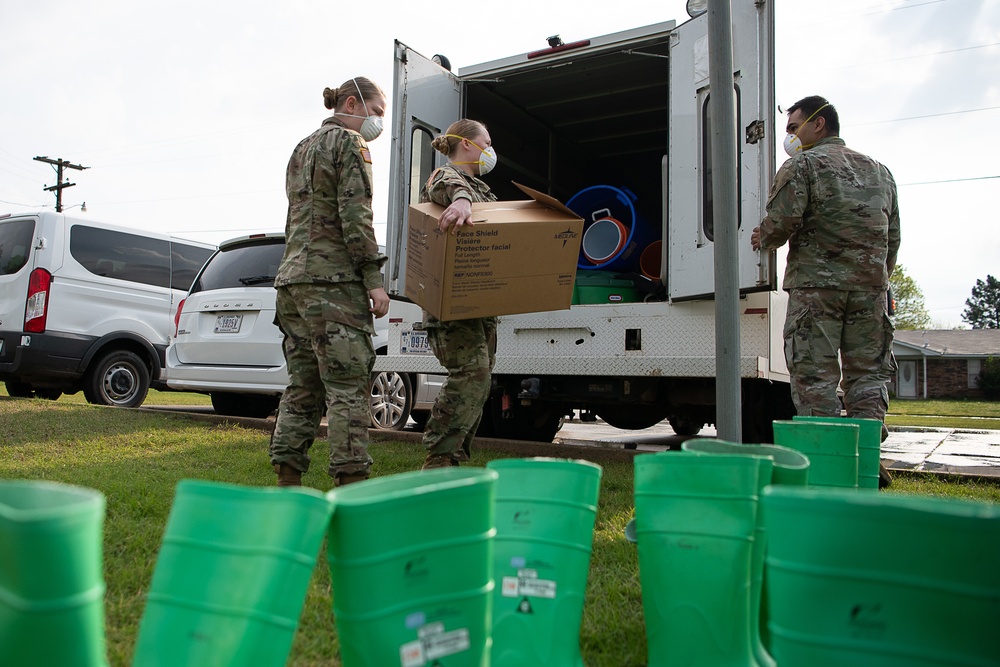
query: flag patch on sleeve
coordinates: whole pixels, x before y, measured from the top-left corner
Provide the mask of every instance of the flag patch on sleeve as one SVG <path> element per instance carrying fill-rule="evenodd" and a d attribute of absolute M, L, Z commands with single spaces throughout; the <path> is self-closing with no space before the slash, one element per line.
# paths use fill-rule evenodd
<path fill-rule="evenodd" d="M 361 155 L 365 162 L 371 164 L 372 162 L 370 151 L 367 147 L 363 147 L 365 148 L 361 148 Z"/>

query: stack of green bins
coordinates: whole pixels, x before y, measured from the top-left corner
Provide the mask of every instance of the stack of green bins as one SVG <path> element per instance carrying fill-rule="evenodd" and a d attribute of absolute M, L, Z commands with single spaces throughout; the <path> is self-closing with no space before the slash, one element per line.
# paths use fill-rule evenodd
<path fill-rule="evenodd" d="M 810 460 L 809 479 L 809 486 L 848 488 L 858 488 L 858 452 L 859 426 L 841 421 L 836 422 L 793 420 L 775 420 L 773 424 L 775 444 L 793 449 L 806 455 Z"/>
<path fill-rule="evenodd" d="M 961 500 L 850 491 L 846 489 L 818 489 L 772 486 L 765 490 L 763 501 L 768 527 L 768 565 L 772 654 L 781 667 L 832 667 L 842 665 L 862 665 L 866 667 L 981 667 L 1000 664 L 1000 567 L 1000 505 Z"/>
<path fill-rule="evenodd" d="M 882 430 L 882 422 L 875 419 L 808 416 L 795 416 L 792 421 L 814 421 L 857 425 L 859 429 L 858 438 L 858 489 L 879 489 L 879 471 Z"/>
<path fill-rule="evenodd" d="M 102 535 L 105 512 L 105 497 L 94 489 L 42 481 L 12 480 L 0 482 L 0 664 L 22 666 L 101 667 L 106 666 L 104 624 L 104 581 L 102 571 Z"/>
<path fill-rule="evenodd" d="M 334 613 L 343 667 L 369 667 L 442 665 L 446 667 L 481 667 L 489 664 L 492 597 L 494 584 L 492 579 L 495 487 L 498 473 L 481 468 L 453 467 L 389 475 L 335 489 L 328 494 L 335 507 L 328 534 L 328 560 L 331 576 Z"/>
<path fill-rule="evenodd" d="M 584 461 L 547 458 L 493 460 L 486 467 L 499 473 L 496 496 L 496 514 L 497 530 L 494 560 L 494 593 L 492 667 L 523 667 L 527 665 L 544 665 L 548 667 L 583 667 L 579 641 L 602 471 L 599 465 Z"/>
<path fill-rule="evenodd" d="M 283 666 L 287 660 L 332 507 L 324 493 L 304 487 L 250 487 L 197 480 L 181 480 L 176 489 L 139 630 L 132 666 L 226 665 Z"/>

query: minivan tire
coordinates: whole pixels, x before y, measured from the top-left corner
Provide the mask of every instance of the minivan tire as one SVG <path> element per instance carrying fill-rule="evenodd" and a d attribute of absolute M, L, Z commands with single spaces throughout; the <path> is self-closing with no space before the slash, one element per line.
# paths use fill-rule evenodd
<path fill-rule="evenodd" d="M 139 407 L 144 401 L 150 387 L 150 372 L 142 358 L 133 352 L 126 350 L 115 350 L 106 354 L 90 365 L 84 377 L 83 390 L 87 401 L 92 404 L 122 407 Z"/>
<path fill-rule="evenodd" d="M 373 373 L 370 378 L 369 407 L 372 429 L 399 431 L 406 427 L 411 412 L 413 397 L 412 383 L 408 374 L 388 371 Z"/>

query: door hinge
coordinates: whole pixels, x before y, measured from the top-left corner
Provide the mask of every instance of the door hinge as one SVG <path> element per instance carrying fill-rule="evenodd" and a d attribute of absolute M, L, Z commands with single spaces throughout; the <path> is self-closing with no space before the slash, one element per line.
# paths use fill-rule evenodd
<path fill-rule="evenodd" d="M 746 127 L 746 142 L 749 144 L 755 144 L 765 138 L 765 123 L 761 120 L 756 120 Z"/>

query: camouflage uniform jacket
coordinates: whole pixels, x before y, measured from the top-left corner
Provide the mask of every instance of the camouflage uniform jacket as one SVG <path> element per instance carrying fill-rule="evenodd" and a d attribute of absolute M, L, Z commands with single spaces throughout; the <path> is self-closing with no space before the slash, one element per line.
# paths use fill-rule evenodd
<path fill-rule="evenodd" d="M 288 163 L 286 174 L 286 192 L 289 203 L 285 230 L 286 248 L 274 282 L 276 287 L 294 284 L 361 282 L 366 291 L 384 286 L 379 268 L 387 260 L 379 251 L 373 228 L 371 157 L 366 143 L 359 133 L 345 127 L 339 119 L 329 116 L 318 130 L 297 145 Z"/>
<path fill-rule="evenodd" d="M 760 241 L 763 248 L 774 249 L 788 242 L 789 248 L 783 286 L 785 290 L 797 288 L 818 288 L 848 290 L 886 289 L 896 261 L 900 240 L 900 225 L 896 186 L 890 171 L 875 160 L 848 148 L 840 137 L 827 137 L 783 164 L 778 172 L 766 205 L 767 214 L 760 226 Z"/>
<path fill-rule="evenodd" d="M 421 190 L 420 203 L 431 202 L 447 207 L 457 198 L 464 198 L 472 202 L 488 202 L 497 201 L 497 197 L 492 193 L 488 185 L 479 179 L 454 166 L 449 164 L 435 170 Z"/>

